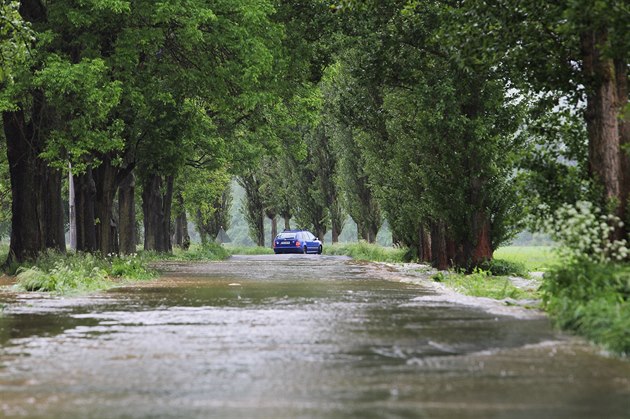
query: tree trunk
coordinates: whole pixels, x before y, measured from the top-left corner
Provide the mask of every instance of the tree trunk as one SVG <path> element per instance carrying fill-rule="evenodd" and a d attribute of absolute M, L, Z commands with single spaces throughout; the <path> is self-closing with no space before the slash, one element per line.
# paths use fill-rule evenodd
<path fill-rule="evenodd" d="M 587 76 L 587 106 L 585 115 L 589 140 L 589 169 L 591 176 L 603 189 L 603 197 L 606 205 L 615 203 L 617 211 L 621 211 L 621 173 L 618 108 L 619 102 L 617 98 L 617 86 L 615 82 L 615 68 L 613 60 L 603 55 L 600 49 L 608 44 L 608 34 L 606 30 L 594 30 L 582 34 L 582 50 L 584 65 L 584 70 Z"/>
<path fill-rule="evenodd" d="M 175 219 L 175 225 L 174 244 L 178 246 L 183 249 L 187 250 L 190 245 L 190 238 L 188 230 L 188 222 L 186 212 L 184 208 L 184 202 L 183 195 L 180 193 L 177 194 L 178 208 L 181 210 Z"/>
<path fill-rule="evenodd" d="M 118 246 L 118 226 L 113 214 L 114 198 L 117 191 L 117 179 L 118 169 L 112 165 L 110 158 L 104 158 L 102 163 L 98 167 L 93 169 L 93 174 L 96 191 L 95 212 L 96 234 L 97 248 L 103 255 L 112 254 L 117 254 Z"/>
<path fill-rule="evenodd" d="M 421 225 L 419 229 L 419 240 L 420 248 L 418 254 L 420 261 L 425 262 L 432 262 L 431 236 L 430 232 L 426 227 Z"/>
<path fill-rule="evenodd" d="M 620 212 L 623 217 L 624 225 L 619 238 L 627 237 L 630 232 L 630 134 L 630 110 L 628 107 L 628 97 L 629 93 L 628 86 L 628 64 L 623 60 L 616 60 L 615 65 L 616 73 L 615 78 L 617 87 L 618 109 L 620 110 L 619 127 L 620 154 L 621 188 L 621 207 Z"/>
<path fill-rule="evenodd" d="M 119 231 L 120 253 L 127 255 L 136 253 L 136 243 L 137 245 L 136 228 L 135 197 L 135 175 L 131 172 L 121 183 L 118 190 L 119 212 Z"/>
<path fill-rule="evenodd" d="M 76 250 L 77 248 L 76 218 L 76 205 L 75 194 L 74 177 L 71 170 L 71 166 L 69 166 L 70 171 L 68 179 L 69 191 L 69 238 L 70 242 L 69 244 L 71 249 Z"/>
<path fill-rule="evenodd" d="M 284 228 L 287 230 L 291 229 L 290 228 L 290 217 L 284 217 Z"/>
<path fill-rule="evenodd" d="M 277 236 L 278 232 L 278 221 L 276 216 L 274 215 L 271 219 L 271 234 L 270 239 L 271 247 L 273 247 L 275 238 Z"/>
<path fill-rule="evenodd" d="M 474 217 L 473 227 L 473 231 L 475 235 L 475 240 L 471 256 L 470 258 L 472 267 L 477 267 L 483 263 L 492 260 L 493 252 L 491 241 L 491 236 L 490 221 L 484 212 L 477 212 Z"/>
<path fill-rule="evenodd" d="M 3 113 L 3 123 L 7 146 L 7 155 L 10 173 L 12 196 L 12 214 L 10 248 L 7 263 L 20 262 L 36 257 L 44 248 L 44 234 L 41 215 L 41 205 L 40 194 L 42 182 L 38 168 L 38 156 L 39 151 L 33 131 L 32 124 L 26 122 L 22 109 L 16 111 Z"/>
<path fill-rule="evenodd" d="M 96 242 L 95 209 L 94 205 L 96 197 L 96 187 L 92 175 L 92 169 L 87 167 L 86 172 L 75 177 L 75 197 L 76 217 L 77 251 L 93 252 L 97 249 Z"/>
<path fill-rule="evenodd" d="M 166 180 L 166 191 L 162 193 L 162 184 L 164 183 L 161 177 L 157 175 L 151 175 L 144 181 L 142 196 L 143 201 L 142 205 L 144 216 L 144 249 L 162 252 L 172 252 L 170 228 L 170 221 L 173 187 L 173 177 L 169 176 Z"/>
<path fill-rule="evenodd" d="M 42 189 L 41 196 L 43 200 L 42 212 L 44 219 L 43 223 L 44 225 L 45 247 L 50 249 L 54 249 L 61 252 L 65 252 L 66 248 L 64 221 L 64 206 L 62 196 L 62 175 L 60 171 L 49 168 L 46 162 L 40 160 L 40 168 L 43 180 L 41 184 Z"/>
<path fill-rule="evenodd" d="M 431 253 L 433 257 L 433 266 L 440 270 L 446 270 L 449 266 L 449 259 L 447 253 L 447 244 L 445 223 L 442 221 L 432 223 L 431 234 Z"/>

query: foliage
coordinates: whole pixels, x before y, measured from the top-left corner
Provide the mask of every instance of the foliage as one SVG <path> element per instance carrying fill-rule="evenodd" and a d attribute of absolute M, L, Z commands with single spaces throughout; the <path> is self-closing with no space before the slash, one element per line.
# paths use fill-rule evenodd
<path fill-rule="evenodd" d="M 54 264 L 52 268 L 45 270 L 36 266 L 29 268 L 19 268 L 17 274 L 17 286 L 27 291 L 41 291 L 62 293 L 91 291 L 108 288 L 111 284 L 107 279 L 107 271 L 97 266 L 90 267 L 89 264 L 66 264 L 63 260 L 59 260 Z"/>
<path fill-rule="evenodd" d="M 463 294 L 478 297 L 486 297 L 500 300 L 508 298 L 513 299 L 519 299 L 527 296 L 525 292 L 514 286 L 508 278 L 504 276 L 492 276 L 492 273 L 478 268 L 471 274 L 451 273 L 443 276 L 439 282 L 443 283 L 447 286 Z"/>
<path fill-rule="evenodd" d="M 110 274 L 115 277 L 119 278 L 123 278 L 127 280 L 145 280 L 154 278 L 158 275 L 156 271 L 147 267 L 147 262 L 136 254 L 132 254 L 123 257 L 119 256 L 113 256 L 110 260 L 111 265 Z"/>
<path fill-rule="evenodd" d="M 611 263 L 598 263 L 585 259 L 579 259 L 555 268 L 545 274 L 542 288 L 545 308 L 552 315 L 555 322 L 562 328 L 572 330 L 618 353 L 630 354 L 630 268 L 626 265 Z"/>
<path fill-rule="evenodd" d="M 600 208 L 588 201 L 579 201 L 574 206 L 567 204 L 560 207 L 555 213 L 555 217 L 547 219 L 545 225 L 550 236 L 559 244 L 557 251 L 561 259 L 566 262 L 586 260 L 596 263 L 607 263 L 626 260 L 630 254 L 627 238 L 615 239 L 614 234 L 617 229 L 623 227 L 623 223 L 617 216 L 610 214 L 603 214 Z"/>
<path fill-rule="evenodd" d="M 402 262 L 407 249 L 403 248 L 388 248 L 373 244 L 368 243 L 364 241 L 359 241 L 358 243 L 336 244 L 337 245 L 324 246 L 324 255 L 339 255 L 348 256 L 356 260 L 380 262 Z"/>
<path fill-rule="evenodd" d="M 117 284 L 112 278 L 119 278 L 125 280 L 142 280 L 151 279 L 157 277 L 157 272 L 146 267 L 148 260 L 134 254 L 126 257 L 116 256 L 101 257 L 86 253 L 80 253 L 64 255 L 53 251 L 49 251 L 40 255 L 40 257 L 30 265 L 24 265 L 17 268 L 17 285 L 21 288 L 28 291 L 45 291 L 62 293 L 86 292 L 110 288 Z"/>
<path fill-rule="evenodd" d="M 34 41 L 33 32 L 29 24 L 23 20 L 19 13 L 19 1 L 3 1 L 0 5 L 0 112 L 9 109 L 13 108 L 14 104 L 5 94 L 14 81 L 14 74 L 18 69 L 29 58 L 29 45 Z"/>
<path fill-rule="evenodd" d="M 208 261 L 225 260 L 231 255 L 222 245 L 213 241 L 208 241 L 210 242 L 200 245 L 191 245 L 188 250 L 184 250 L 180 249 L 175 251 L 173 255 L 160 255 L 158 259 L 167 257 L 166 258 L 174 260 L 195 261 Z"/>

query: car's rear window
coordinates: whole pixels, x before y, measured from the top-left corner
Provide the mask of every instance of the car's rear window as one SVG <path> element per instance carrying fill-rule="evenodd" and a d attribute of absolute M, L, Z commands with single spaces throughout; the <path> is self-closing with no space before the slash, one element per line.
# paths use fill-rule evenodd
<path fill-rule="evenodd" d="M 277 237 L 277 239 L 295 239 L 296 233 L 280 233 Z"/>

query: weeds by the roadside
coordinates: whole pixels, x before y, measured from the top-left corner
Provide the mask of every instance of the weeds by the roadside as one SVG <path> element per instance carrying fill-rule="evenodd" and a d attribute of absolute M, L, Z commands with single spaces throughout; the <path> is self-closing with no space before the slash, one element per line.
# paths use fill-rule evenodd
<path fill-rule="evenodd" d="M 324 254 L 329 255 L 342 255 L 351 257 L 356 260 L 380 262 L 403 262 L 407 249 L 405 248 L 388 248 L 373 244 L 370 244 L 364 241 L 361 241 L 357 243 L 339 244 L 324 246 Z"/>
<path fill-rule="evenodd" d="M 460 293 L 470 296 L 481 297 L 486 297 L 500 300 L 508 298 L 514 299 L 533 298 L 533 294 L 515 287 L 512 283 L 506 276 L 494 276 L 488 271 L 477 269 L 473 273 L 467 274 L 451 272 L 446 275 L 440 272 L 433 276 L 434 281 L 440 282 Z"/>
<path fill-rule="evenodd" d="M 150 279 L 156 277 L 158 273 L 147 268 L 145 261 L 135 255 L 125 257 L 109 255 L 105 257 L 101 257 L 87 253 L 75 253 L 63 254 L 50 251 L 44 253 L 36 260 L 30 264 L 17 268 L 17 287 L 29 291 L 43 291 L 63 293 L 78 292 L 85 292 L 109 288 L 115 285 L 114 278 L 131 281 Z"/>
<path fill-rule="evenodd" d="M 546 273 L 542 289 L 545 307 L 560 327 L 572 330 L 602 345 L 615 352 L 630 354 L 630 266 L 612 263 L 600 264 L 584 260 L 580 260 L 552 270 Z"/>
<path fill-rule="evenodd" d="M 230 255 L 259 255 L 274 254 L 273 249 L 269 247 L 253 246 L 243 246 L 225 245 L 225 248 Z"/>
<path fill-rule="evenodd" d="M 189 249 L 184 249 L 177 247 L 174 248 L 172 253 L 163 253 L 152 251 L 141 251 L 139 253 L 144 260 L 148 262 L 154 262 L 166 260 L 177 261 L 210 261 L 223 260 L 228 258 L 230 254 L 221 244 L 214 242 L 203 244 L 192 244 Z"/>

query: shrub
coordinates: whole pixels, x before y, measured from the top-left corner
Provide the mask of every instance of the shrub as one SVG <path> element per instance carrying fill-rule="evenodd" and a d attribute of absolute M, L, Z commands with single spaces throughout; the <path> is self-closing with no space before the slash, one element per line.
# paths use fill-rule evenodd
<path fill-rule="evenodd" d="M 557 249 L 561 259 L 568 262 L 585 259 L 598 263 L 605 263 L 626 260 L 630 254 L 627 239 L 612 240 L 612 235 L 617 228 L 623 227 L 623 223 L 617 216 L 610 214 L 603 214 L 599 208 L 586 201 L 582 201 L 573 206 L 566 204 L 561 207 L 555 212 L 554 217 L 545 221 L 544 226 L 552 238 L 561 245 Z"/>
<path fill-rule="evenodd" d="M 572 330 L 618 353 L 630 353 L 630 267 L 613 263 L 599 264 L 584 260 L 580 260 L 552 270 L 545 275 L 542 288 L 544 305 L 559 327 Z"/>

